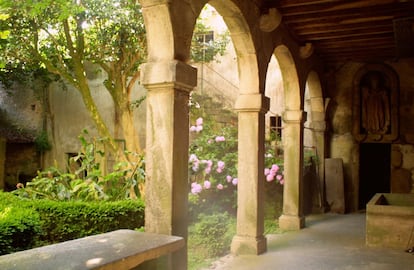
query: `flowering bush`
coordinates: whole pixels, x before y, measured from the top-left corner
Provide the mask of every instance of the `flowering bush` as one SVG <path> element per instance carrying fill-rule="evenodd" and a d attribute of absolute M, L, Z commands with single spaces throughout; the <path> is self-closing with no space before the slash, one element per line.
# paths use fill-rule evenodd
<path fill-rule="evenodd" d="M 226 211 L 229 212 L 234 212 L 236 203 L 236 196 L 238 180 L 237 173 L 237 130 L 236 125 L 228 124 L 224 127 L 220 128 L 218 123 L 205 114 L 205 118 L 199 116 L 194 118 L 190 126 L 190 137 L 191 139 L 189 161 L 189 188 L 190 212 L 195 215 L 201 213 L 210 213 Z M 266 144 L 265 164 L 264 177 L 269 185 L 279 184 L 283 185 L 284 182 L 282 165 L 283 161 L 278 157 L 273 155 L 274 149 L 271 148 L 271 144 Z M 203 111 L 195 101 L 196 106 L 196 114 L 200 115 Z"/>
<path fill-rule="evenodd" d="M 199 117 L 195 121 L 195 125 L 190 127 L 190 131 L 192 142 L 190 146 L 189 167 L 190 195 L 189 199 L 197 209 L 193 209 L 195 213 L 206 212 L 212 213 L 216 211 L 233 211 L 236 202 L 237 170 L 237 132 L 236 128 L 231 126 L 220 129 L 215 129 L 212 122 Z M 203 203 L 208 201 L 208 205 Z"/>

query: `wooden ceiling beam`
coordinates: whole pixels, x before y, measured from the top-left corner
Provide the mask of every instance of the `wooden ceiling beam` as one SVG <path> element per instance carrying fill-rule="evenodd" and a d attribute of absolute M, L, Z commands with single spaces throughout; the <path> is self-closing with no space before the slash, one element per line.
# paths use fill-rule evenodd
<path fill-rule="evenodd" d="M 317 42 L 313 43 L 315 47 L 316 48 L 320 48 L 321 50 L 332 49 L 338 49 L 346 47 L 351 47 L 357 48 L 361 47 L 366 49 L 374 46 L 383 47 L 395 47 L 395 43 L 391 40 L 387 39 L 379 39 L 375 40 L 366 41 L 356 40 L 346 40 L 339 42 Z"/>
<path fill-rule="evenodd" d="M 317 24 L 312 23 L 304 24 L 287 24 L 293 29 L 295 29 L 295 33 L 299 35 L 304 34 L 315 34 L 336 31 L 353 31 L 368 30 L 385 27 L 393 28 L 388 19 L 383 21 L 369 22 L 364 24 L 358 23 L 351 23 L 347 25 L 339 24 L 334 22 Z"/>
<path fill-rule="evenodd" d="M 391 9 L 397 6 L 396 3 L 400 6 L 407 6 L 411 3 L 405 3 L 400 1 L 394 0 L 365 0 L 363 1 L 325 1 L 317 3 L 310 4 L 308 3 L 294 6 L 290 5 L 290 1 L 279 1 L 273 5 L 277 8 L 279 8 L 282 13 L 287 16 L 292 16 L 299 15 L 301 16 L 318 14 L 317 15 L 321 16 L 325 13 L 339 13 L 343 12 L 348 13 L 358 12 L 362 10 L 375 9 L 375 10 L 382 9 Z"/>
<path fill-rule="evenodd" d="M 387 37 L 393 37 L 394 33 L 392 28 L 386 27 L 381 27 L 383 28 L 370 29 L 358 30 L 360 31 L 353 30 L 337 31 L 333 31 L 321 33 L 312 34 L 304 33 L 299 34 L 303 39 L 309 41 L 326 40 L 347 38 L 370 37 L 384 36 Z"/>
<path fill-rule="evenodd" d="M 282 12 L 282 21 L 288 24 L 295 23 L 332 23 L 343 24 L 363 22 L 369 22 L 381 20 L 391 20 L 395 18 L 408 17 L 412 16 L 412 12 L 414 7 L 414 5 L 410 8 L 402 8 L 396 7 L 388 9 L 382 8 L 359 9 L 354 11 L 332 12 L 324 14 L 315 11 L 315 14 L 290 15 Z"/>

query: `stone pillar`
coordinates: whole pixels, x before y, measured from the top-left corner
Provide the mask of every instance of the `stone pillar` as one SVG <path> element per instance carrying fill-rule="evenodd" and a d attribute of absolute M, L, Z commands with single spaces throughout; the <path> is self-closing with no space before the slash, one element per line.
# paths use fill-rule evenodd
<path fill-rule="evenodd" d="M 196 69 L 182 62 L 176 61 L 167 62 L 145 63 L 142 68 L 142 83 L 148 91 L 147 97 L 146 154 L 145 217 L 145 232 L 181 236 L 187 239 L 188 191 L 188 157 L 189 135 L 189 109 L 188 105 L 190 92 L 196 84 L 197 78 Z M 187 269 L 187 252 L 186 248 L 158 261 L 158 269 Z"/>
<path fill-rule="evenodd" d="M 5 185 L 5 169 L 6 151 L 6 139 L 0 136 L 0 189 L 4 189 Z"/>
<path fill-rule="evenodd" d="M 325 212 L 325 200 L 326 202 L 325 193 L 325 177 L 324 179 L 325 171 L 325 139 L 326 121 L 312 121 L 311 126 L 312 131 L 313 129 L 314 142 L 317 152 L 317 159 L 318 173 L 319 185 L 320 207 L 322 212 Z"/>
<path fill-rule="evenodd" d="M 279 220 L 279 225 L 281 229 L 288 230 L 299 230 L 305 226 L 305 219 L 303 213 L 303 132 L 304 115 L 303 111 L 297 110 L 299 111 L 284 111 L 283 118 L 284 123 L 283 127 L 284 161 L 284 177 L 285 181 L 284 185 L 283 202 L 283 213 Z"/>
<path fill-rule="evenodd" d="M 269 108 L 269 99 L 261 94 L 243 94 L 238 97 L 234 108 L 238 111 L 238 187 L 237 234 L 233 239 L 231 248 L 232 254 L 261 254 L 267 250 L 266 239 L 264 236 L 264 151 L 265 126 L 265 114 Z"/>

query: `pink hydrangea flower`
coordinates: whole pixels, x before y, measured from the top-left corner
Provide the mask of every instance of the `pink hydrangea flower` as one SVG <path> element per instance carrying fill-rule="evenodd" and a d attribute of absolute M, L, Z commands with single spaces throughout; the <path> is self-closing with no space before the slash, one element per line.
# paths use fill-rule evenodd
<path fill-rule="evenodd" d="M 221 142 L 225 141 L 225 137 L 223 136 L 216 136 L 215 141 L 217 142 Z"/>
<path fill-rule="evenodd" d="M 284 185 L 285 180 L 283 179 L 282 179 L 278 182 L 282 185 Z"/>
<path fill-rule="evenodd" d="M 270 170 L 275 173 L 277 173 L 279 169 L 279 166 L 277 164 L 273 164 Z"/>
<path fill-rule="evenodd" d="M 199 126 L 203 125 L 203 119 L 204 118 L 200 117 L 196 120 L 196 125 Z"/>
<path fill-rule="evenodd" d="M 207 180 L 205 181 L 204 182 L 204 188 L 206 189 L 210 189 L 211 185 L 211 182 Z"/>
<path fill-rule="evenodd" d="M 269 182 L 273 181 L 275 177 L 275 175 L 273 174 L 269 174 L 266 176 L 266 180 Z"/>
<path fill-rule="evenodd" d="M 195 132 L 196 131 L 198 133 L 202 131 L 203 130 L 203 126 L 201 125 L 197 125 L 196 128 Z"/>
<path fill-rule="evenodd" d="M 238 183 L 238 178 L 233 178 L 232 183 L 232 184 L 236 186 Z"/>
<path fill-rule="evenodd" d="M 205 171 L 206 174 L 210 174 L 211 172 L 211 167 L 209 166 L 207 166 L 204 171 Z"/>
<path fill-rule="evenodd" d="M 266 176 L 270 173 L 270 169 L 269 168 L 265 168 L 264 171 L 264 175 Z"/>
<path fill-rule="evenodd" d="M 217 166 L 219 168 L 224 169 L 225 165 L 225 162 L 221 161 L 218 161 Z"/>
<path fill-rule="evenodd" d="M 218 184 L 217 187 L 217 189 L 222 190 L 224 188 L 222 184 Z"/>
<path fill-rule="evenodd" d="M 189 162 L 195 162 L 193 161 L 198 160 L 197 156 L 194 154 L 190 154 L 189 158 Z"/>
<path fill-rule="evenodd" d="M 191 193 L 195 195 L 201 192 L 202 190 L 202 186 L 199 184 L 195 182 L 193 182 L 191 186 L 192 186 Z"/>
<path fill-rule="evenodd" d="M 197 127 L 195 126 L 191 126 L 190 128 L 190 132 L 196 132 L 197 131 Z"/>
<path fill-rule="evenodd" d="M 279 181 L 283 180 L 283 176 L 282 175 L 278 175 L 277 174 L 276 179 Z"/>
<path fill-rule="evenodd" d="M 232 180 L 232 177 L 229 175 L 228 176 L 227 174 L 226 179 L 229 184 Z"/>

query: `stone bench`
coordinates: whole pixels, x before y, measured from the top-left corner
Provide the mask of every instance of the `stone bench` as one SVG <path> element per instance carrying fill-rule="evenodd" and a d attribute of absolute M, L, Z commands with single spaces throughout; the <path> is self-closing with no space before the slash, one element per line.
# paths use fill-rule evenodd
<path fill-rule="evenodd" d="M 41 247 L 6 255 L 0 256 L 0 269 L 27 270 L 52 270 L 69 269 L 73 270 L 94 269 L 112 269 L 121 270 L 134 268 L 145 261 L 151 260 L 178 250 L 185 246 L 185 240 L 181 237 L 139 232 L 131 230 L 118 230 L 112 232 L 91 236 L 46 246 Z"/>

